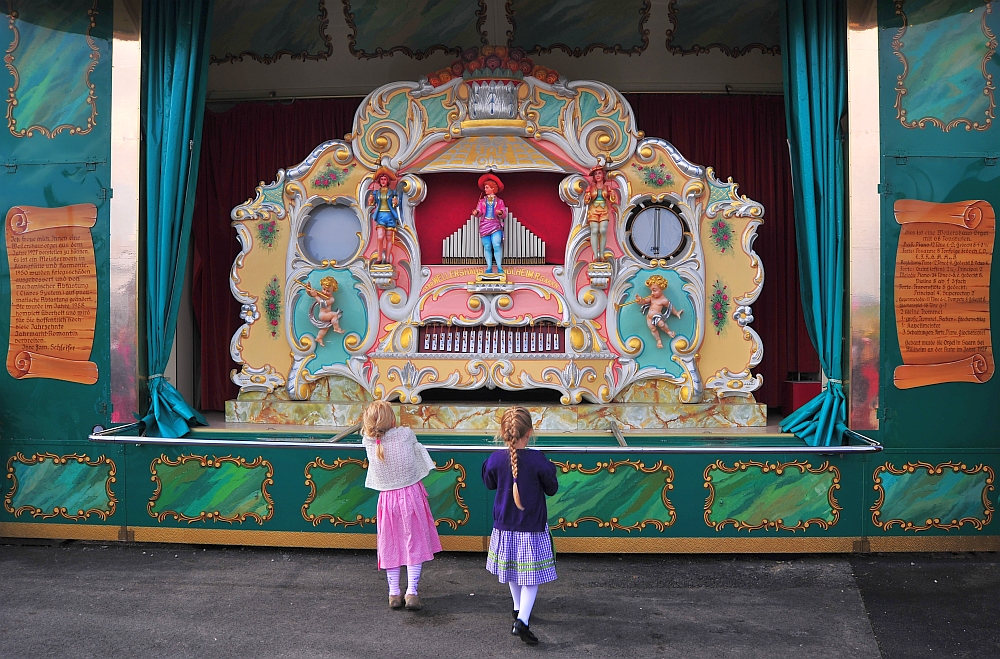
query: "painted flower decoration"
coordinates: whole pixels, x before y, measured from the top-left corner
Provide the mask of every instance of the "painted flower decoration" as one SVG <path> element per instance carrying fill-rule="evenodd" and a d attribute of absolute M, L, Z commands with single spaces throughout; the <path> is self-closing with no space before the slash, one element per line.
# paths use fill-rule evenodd
<path fill-rule="evenodd" d="M 721 217 L 712 221 L 710 238 L 715 246 L 721 253 L 725 253 L 727 249 L 731 249 L 734 235 L 733 226 Z"/>
<path fill-rule="evenodd" d="M 324 170 L 316 176 L 312 183 L 314 187 L 325 189 L 342 185 L 356 165 L 352 162 L 347 166 L 336 166 L 332 161 L 328 161 L 325 166 Z"/>
<path fill-rule="evenodd" d="M 662 162 L 655 165 L 641 165 L 633 162 L 632 166 L 638 173 L 642 181 L 649 187 L 658 188 L 669 187 L 675 184 L 671 174 L 667 170 Z"/>
<path fill-rule="evenodd" d="M 262 220 L 257 223 L 257 230 L 258 242 L 265 248 L 269 250 L 274 247 L 274 243 L 279 233 L 276 220 Z"/>
<path fill-rule="evenodd" d="M 723 285 L 721 281 L 717 279 L 713 285 L 712 293 L 709 300 L 709 310 L 712 323 L 717 335 L 721 333 L 726 327 L 729 318 L 728 313 L 731 306 L 727 286 Z"/>
<path fill-rule="evenodd" d="M 273 339 L 277 337 L 279 324 L 281 315 L 281 285 L 277 276 L 274 276 L 267 285 L 264 292 L 264 310 L 267 321 L 267 327 Z"/>

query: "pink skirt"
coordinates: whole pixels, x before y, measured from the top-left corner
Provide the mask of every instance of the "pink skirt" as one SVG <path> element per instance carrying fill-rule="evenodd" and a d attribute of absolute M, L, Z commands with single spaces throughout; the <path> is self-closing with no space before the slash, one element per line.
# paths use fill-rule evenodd
<path fill-rule="evenodd" d="M 434 519 L 429 506 L 427 492 L 422 483 L 418 482 L 408 487 L 380 492 L 377 505 L 377 552 L 379 569 L 393 568 L 405 565 L 416 565 L 433 559 L 433 554 L 442 550 Z"/>

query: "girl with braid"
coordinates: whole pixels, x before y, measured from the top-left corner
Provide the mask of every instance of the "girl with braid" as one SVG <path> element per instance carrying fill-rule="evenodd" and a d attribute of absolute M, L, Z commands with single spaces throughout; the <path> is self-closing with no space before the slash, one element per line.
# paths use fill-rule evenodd
<path fill-rule="evenodd" d="M 556 467 L 539 451 L 526 448 L 533 433 L 530 413 L 522 407 L 512 407 L 503 414 L 497 439 L 506 445 L 506 449 L 494 452 L 483 465 L 482 476 L 487 489 L 497 490 L 493 508 L 494 521 L 487 561 L 487 570 L 509 585 L 513 601 L 513 634 L 529 645 L 536 645 L 539 641 L 529 628 L 529 619 L 539 585 L 556 579 L 555 560 L 547 523 L 547 510 L 545 497 L 554 495 L 558 489 Z"/>
<path fill-rule="evenodd" d="M 393 408 L 386 400 L 376 400 L 365 409 L 362 420 L 362 442 L 367 451 L 368 465 L 365 487 L 379 491 L 376 514 L 378 567 L 387 571 L 390 608 L 414 610 L 423 608 L 417 592 L 423 562 L 433 560 L 433 554 L 442 550 L 434 519 L 429 506 L 427 491 L 421 482 L 435 466 L 426 449 L 419 442 L 411 429 L 397 425 Z M 408 588 L 404 599 L 400 587 L 400 567 L 407 566 Z"/>

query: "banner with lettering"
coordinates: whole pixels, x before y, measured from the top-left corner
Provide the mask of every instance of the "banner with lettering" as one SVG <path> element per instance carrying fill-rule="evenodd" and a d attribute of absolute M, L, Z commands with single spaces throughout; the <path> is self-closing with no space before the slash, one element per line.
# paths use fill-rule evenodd
<path fill-rule="evenodd" d="M 894 205 L 895 219 L 901 226 L 895 266 L 895 306 L 897 335 L 903 362 L 894 372 L 894 385 L 901 389 L 951 382 L 984 383 L 992 377 L 994 370 L 990 323 L 990 274 L 995 235 L 995 216 L 993 207 L 986 201 L 967 201 L 943 204 L 911 200 L 897 200 Z"/>
<path fill-rule="evenodd" d="M 55 208 L 16 206 L 7 211 L 5 228 L 11 290 L 10 329 L 7 363 L 8 374 L 17 379 L 46 378 L 91 385 L 98 381 L 98 367 L 90 359 L 93 346 L 98 300 L 95 254 L 91 230 L 97 220 L 97 208 L 91 203 Z"/>

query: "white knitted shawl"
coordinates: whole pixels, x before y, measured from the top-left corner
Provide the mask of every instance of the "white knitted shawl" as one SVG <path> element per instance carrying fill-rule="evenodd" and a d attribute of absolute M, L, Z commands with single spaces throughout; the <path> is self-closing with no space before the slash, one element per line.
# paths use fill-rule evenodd
<path fill-rule="evenodd" d="M 379 459 L 376 452 L 376 439 L 364 435 L 363 441 L 368 457 L 368 466 L 365 486 L 370 489 L 384 491 L 404 488 L 421 481 L 435 466 L 426 449 L 418 441 L 412 430 L 406 427 L 398 426 L 386 431 L 381 440 L 385 455 L 385 461 Z"/>

